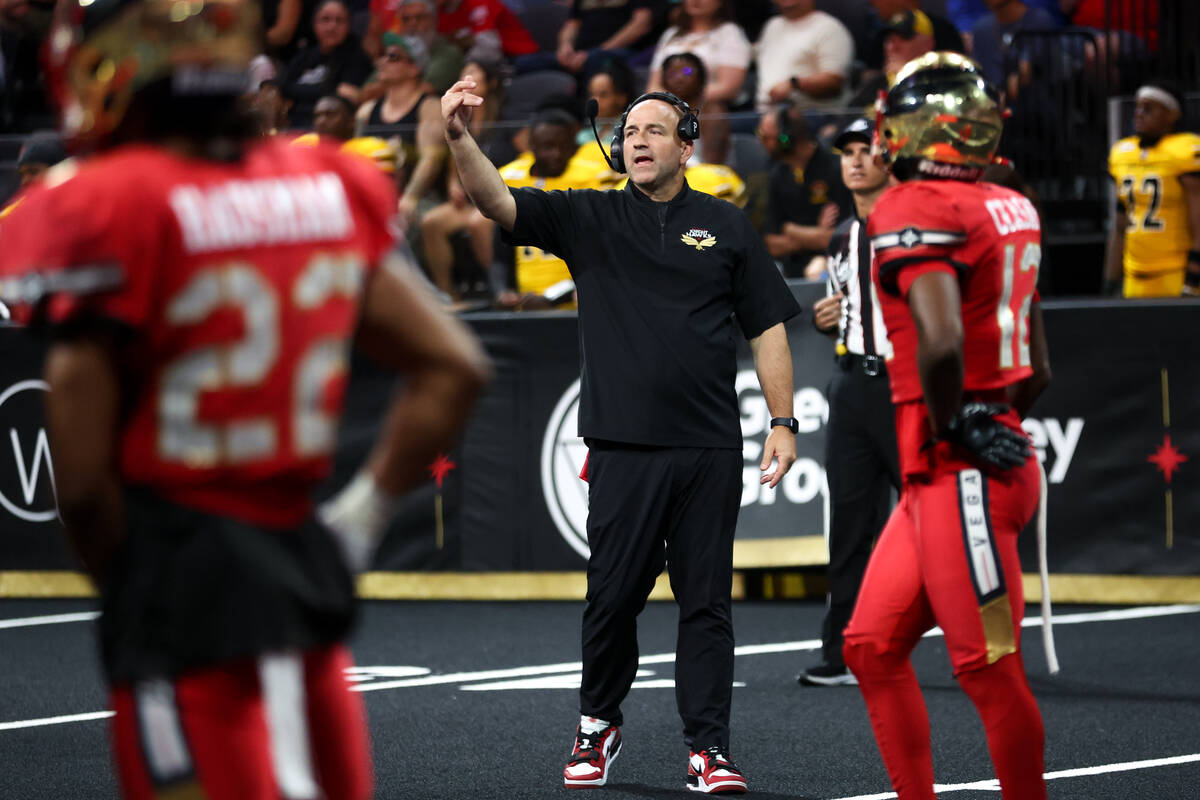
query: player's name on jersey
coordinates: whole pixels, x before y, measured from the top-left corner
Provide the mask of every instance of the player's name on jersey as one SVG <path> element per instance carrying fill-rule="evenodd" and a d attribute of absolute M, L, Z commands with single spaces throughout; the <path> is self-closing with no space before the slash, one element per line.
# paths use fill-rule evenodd
<path fill-rule="evenodd" d="M 323 173 L 249 180 L 233 180 L 205 187 L 190 184 L 180 185 L 171 191 L 169 202 L 181 226 L 186 250 L 192 253 L 267 245 L 343 239 L 351 234 L 353 222 L 342 181 L 335 173 Z"/>
<path fill-rule="evenodd" d="M 986 201 L 985 205 L 1000 234 L 1005 235 L 1020 231 L 1035 231 L 1040 230 L 1040 221 L 1038 213 L 1033 205 L 1027 198 L 1021 197 L 991 199 Z"/>

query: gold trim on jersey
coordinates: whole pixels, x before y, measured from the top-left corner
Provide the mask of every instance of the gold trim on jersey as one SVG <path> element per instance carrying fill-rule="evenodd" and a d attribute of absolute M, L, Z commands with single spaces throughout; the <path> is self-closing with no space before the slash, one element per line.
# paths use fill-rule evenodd
<path fill-rule="evenodd" d="M 1004 656 L 1016 652 L 1017 648 L 1013 625 L 1013 617 L 1009 594 L 1005 593 L 984 604 L 979 610 L 987 649 L 987 664 L 992 664 Z"/>

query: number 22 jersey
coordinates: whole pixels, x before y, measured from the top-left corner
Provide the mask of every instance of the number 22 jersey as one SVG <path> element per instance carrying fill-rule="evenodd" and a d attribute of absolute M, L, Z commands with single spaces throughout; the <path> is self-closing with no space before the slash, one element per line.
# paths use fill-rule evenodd
<path fill-rule="evenodd" d="M 311 492 L 328 471 L 345 383 L 346 358 L 365 276 L 394 242 L 389 223 L 396 200 L 389 183 L 371 164 L 326 148 L 296 148 L 271 140 L 253 144 L 235 163 L 189 159 L 144 144 L 122 147 L 88 161 L 74 175 L 33 192 L 5 223 L 0 240 L 0 294 L 24 321 L 60 326 L 114 322 L 123 333 L 118 367 L 126 377 L 119 467 L 124 484 L 144 487 L 179 505 L 268 527 L 292 527 L 311 511 Z"/>
<path fill-rule="evenodd" d="M 874 256 L 872 268 L 873 284 L 894 352 L 887 365 L 897 422 L 897 437 L 903 474 L 907 476 L 972 467 L 944 443 L 925 448 L 932 436 L 917 364 L 918 331 L 906 298 L 916 278 L 929 272 L 943 272 L 956 277 L 961 291 L 965 398 L 1004 402 L 1006 389 L 1032 374 L 1029 346 L 1029 307 L 1034 298 L 1041 255 L 1039 217 L 1032 203 L 1021 194 L 995 184 L 948 181 L 912 181 L 887 189 L 871 212 L 868 225 Z M 1003 418 L 1015 430 L 1021 425 L 1014 411 Z"/>

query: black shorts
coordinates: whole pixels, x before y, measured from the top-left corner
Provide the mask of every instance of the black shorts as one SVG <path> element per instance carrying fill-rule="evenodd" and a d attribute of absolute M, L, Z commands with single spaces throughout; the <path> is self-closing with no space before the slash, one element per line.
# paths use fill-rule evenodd
<path fill-rule="evenodd" d="M 330 533 L 312 518 L 294 529 L 269 529 L 175 505 L 143 490 L 127 491 L 127 532 L 110 563 L 101 592 L 102 612 L 99 625 L 104 664 L 111 682 L 168 676 L 280 648 L 308 649 L 340 641 L 350 632 L 354 619 L 354 582 Z"/>

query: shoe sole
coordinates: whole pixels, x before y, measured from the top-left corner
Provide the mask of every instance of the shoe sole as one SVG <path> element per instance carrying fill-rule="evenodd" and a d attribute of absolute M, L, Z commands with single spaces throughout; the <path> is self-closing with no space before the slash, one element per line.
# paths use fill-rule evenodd
<path fill-rule="evenodd" d="M 612 764 L 616 759 L 621 749 L 621 742 L 619 741 L 612 752 L 608 755 L 604 774 L 600 778 L 588 780 L 570 779 L 564 775 L 564 787 L 571 789 L 582 789 L 595 787 L 599 787 L 605 785 L 610 772 Z"/>
<path fill-rule="evenodd" d="M 823 687 L 858 685 L 856 677 L 852 674 L 848 674 L 831 677 L 812 676 L 807 674 L 803 674 L 797 678 L 799 684 L 810 686 L 825 686 Z"/>
<path fill-rule="evenodd" d="M 734 783 L 718 784 L 711 786 L 707 784 L 698 776 L 689 775 L 686 784 L 687 788 L 691 791 L 709 794 L 743 794 L 749 792 L 746 783 Z"/>

